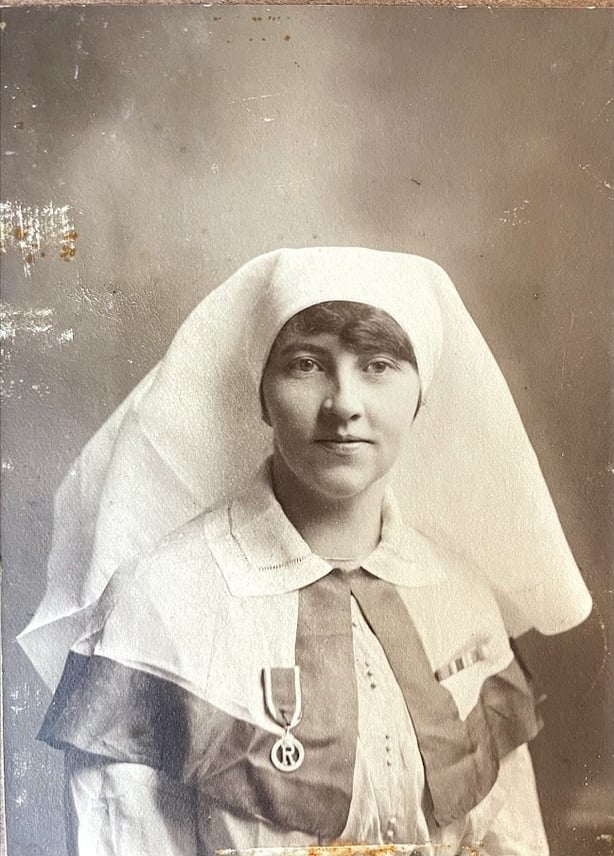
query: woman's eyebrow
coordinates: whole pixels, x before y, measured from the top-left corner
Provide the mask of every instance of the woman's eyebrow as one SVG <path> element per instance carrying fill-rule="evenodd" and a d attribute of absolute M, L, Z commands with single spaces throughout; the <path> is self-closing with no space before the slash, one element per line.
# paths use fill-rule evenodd
<path fill-rule="evenodd" d="M 330 354 L 330 350 L 323 346 L 308 340 L 292 340 L 281 346 L 279 352 L 282 357 L 296 351 L 306 351 L 317 354 L 321 356 L 326 356 Z"/>

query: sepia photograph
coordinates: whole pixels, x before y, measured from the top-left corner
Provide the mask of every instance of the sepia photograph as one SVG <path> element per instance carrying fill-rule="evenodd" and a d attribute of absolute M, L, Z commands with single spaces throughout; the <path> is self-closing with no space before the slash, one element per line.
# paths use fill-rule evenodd
<path fill-rule="evenodd" d="M 602 856 L 614 855 L 612 606 L 614 434 L 612 425 L 614 13 L 608 9 L 524 9 L 262 5 L 22 7 L 1 9 L 1 161 L 2 678 L 5 842 L 7 856 Z"/>

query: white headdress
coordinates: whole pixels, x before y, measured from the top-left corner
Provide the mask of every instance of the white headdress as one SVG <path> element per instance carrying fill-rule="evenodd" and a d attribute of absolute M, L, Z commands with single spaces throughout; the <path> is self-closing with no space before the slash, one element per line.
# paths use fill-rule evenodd
<path fill-rule="evenodd" d="M 239 490 L 271 449 L 270 431 L 261 420 L 257 387 L 270 348 L 281 327 L 296 313 L 321 301 L 344 300 L 371 304 L 388 312 L 408 334 L 414 349 L 426 402 L 413 425 L 394 477 L 396 497 L 407 522 L 465 558 L 494 591 L 511 636 L 533 627 L 544 633 L 556 633 L 577 625 L 590 613 L 591 601 L 563 533 L 534 452 L 497 363 L 444 271 L 431 261 L 415 256 L 354 248 L 279 249 L 251 261 L 202 301 L 181 327 L 167 353 L 85 447 L 57 493 L 47 592 L 36 614 L 19 640 L 47 683 L 56 685 L 68 649 L 83 633 L 95 604 L 115 570 L 203 509 Z"/>

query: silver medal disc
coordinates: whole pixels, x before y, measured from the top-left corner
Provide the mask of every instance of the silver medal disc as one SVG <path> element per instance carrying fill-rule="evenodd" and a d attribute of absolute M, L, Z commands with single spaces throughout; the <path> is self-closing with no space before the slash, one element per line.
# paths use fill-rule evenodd
<path fill-rule="evenodd" d="M 292 772 L 298 769 L 302 765 L 305 753 L 304 748 L 300 741 L 288 731 L 274 743 L 271 752 L 271 760 L 276 769 L 282 772 Z"/>

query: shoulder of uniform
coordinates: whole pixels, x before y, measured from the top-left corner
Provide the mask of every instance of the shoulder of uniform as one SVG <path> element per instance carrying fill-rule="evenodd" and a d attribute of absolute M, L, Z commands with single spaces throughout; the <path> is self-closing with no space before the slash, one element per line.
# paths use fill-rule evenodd
<path fill-rule="evenodd" d="M 114 575 L 113 586 L 116 592 L 125 592 L 127 588 L 136 589 L 140 596 L 147 594 L 155 600 L 163 601 L 166 597 L 183 595 L 186 599 L 197 596 L 199 592 L 206 592 L 208 601 L 224 590 L 224 581 L 210 548 L 206 528 L 206 522 L 211 510 L 207 509 L 165 536 L 156 546 L 141 554 Z"/>
<path fill-rule="evenodd" d="M 414 529 L 411 536 L 414 548 L 419 554 L 419 561 L 439 572 L 446 582 L 461 591 L 467 591 L 484 600 L 494 600 L 494 596 L 490 588 L 486 583 L 483 572 L 471 561 L 463 555 L 446 544 L 443 538 L 436 538 Z"/>
<path fill-rule="evenodd" d="M 434 668 L 439 668 L 443 663 L 475 645 L 475 640 L 489 640 L 493 653 L 503 661 L 509 654 L 508 636 L 496 595 L 487 583 L 481 570 L 463 556 L 440 541 L 419 532 L 419 563 L 429 568 L 434 577 L 434 585 L 418 587 L 412 590 L 408 606 L 421 630 L 421 636 L 429 652 Z"/>
<path fill-rule="evenodd" d="M 446 546 L 442 539 L 430 535 L 415 527 L 409 525 L 403 527 L 402 533 L 394 545 L 397 552 L 409 561 L 416 562 L 427 568 L 438 571 L 447 576 L 451 573 L 458 573 L 463 564 L 463 557 Z"/>

